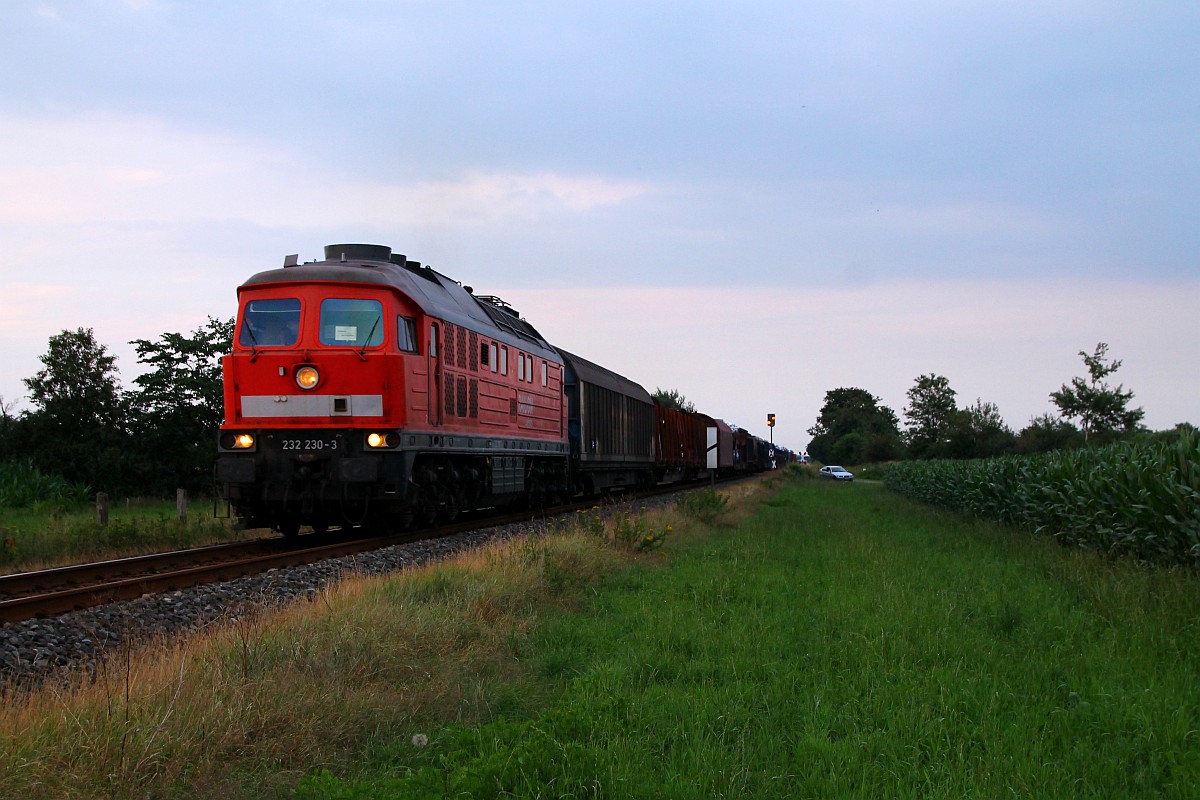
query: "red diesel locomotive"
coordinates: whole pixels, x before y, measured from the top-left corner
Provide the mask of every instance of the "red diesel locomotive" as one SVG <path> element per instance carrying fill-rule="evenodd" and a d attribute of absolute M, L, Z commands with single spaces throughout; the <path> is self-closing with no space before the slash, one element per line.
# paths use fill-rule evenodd
<path fill-rule="evenodd" d="M 239 305 L 232 352 L 223 359 L 225 421 L 219 435 L 216 476 L 223 493 L 247 527 L 271 527 L 293 536 L 302 525 L 400 527 L 452 518 L 467 510 L 524 502 L 537 506 L 573 496 L 694 476 L 711 465 L 721 471 L 762 468 L 736 451 L 730 428 L 720 421 L 661 408 L 640 385 L 575 355 L 554 348 L 512 308 L 496 297 L 479 296 L 450 278 L 379 245 L 327 245 L 324 260 L 302 264 L 290 256 L 282 268 L 257 273 L 238 288 Z M 710 430 L 716 450 L 709 461 L 704 436 Z"/>

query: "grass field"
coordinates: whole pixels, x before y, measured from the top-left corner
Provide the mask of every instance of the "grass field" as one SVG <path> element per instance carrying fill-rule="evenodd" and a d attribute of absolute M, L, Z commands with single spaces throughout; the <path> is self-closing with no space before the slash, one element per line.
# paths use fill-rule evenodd
<path fill-rule="evenodd" d="M 306 798 L 481 797 L 1191 797 L 1200 781 L 1199 591 L 1194 573 L 1107 561 L 1036 538 L 921 507 L 876 485 L 790 480 L 733 497 L 724 509 L 708 504 L 599 521 L 586 513 L 572 532 L 498 546 L 437 567 L 346 587 L 278 618 L 239 622 L 179 648 L 161 648 L 74 690 L 54 689 L 0 706 L 0 797 L 292 797 Z M 667 542 L 662 549 L 635 550 L 648 535 Z"/>
<path fill-rule="evenodd" d="M 214 517 L 214 506 L 211 499 L 202 499 L 189 502 L 187 520 L 179 521 L 175 500 L 113 499 L 110 505 L 108 525 L 97 523 L 94 504 L 47 507 L 35 505 L 19 508 L 0 508 L 0 574 L 63 564 L 195 546 L 233 539 L 245 535 L 234 529 L 231 519 Z"/>

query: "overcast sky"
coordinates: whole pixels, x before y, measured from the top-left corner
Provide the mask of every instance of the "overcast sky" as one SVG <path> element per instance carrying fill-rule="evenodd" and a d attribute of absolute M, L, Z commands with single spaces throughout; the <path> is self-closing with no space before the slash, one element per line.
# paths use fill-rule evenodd
<path fill-rule="evenodd" d="M 864 387 L 901 415 L 917 375 L 946 375 L 963 405 L 991 400 L 1014 429 L 1053 409 L 1048 394 L 1085 369 L 1078 353 L 1105 341 L 1152 429 L 1200 418 L 1200 3 L 1087 0 L 908 2 L 541 2 L 194 0 L 3 0 L 0 20 L 0 397 L 21 407 L 50 335 L 85 326 L 114 353 L 126 384 L 141 371 L 128 340 L 197 329 L 208 317 L 232 317 L 237 283 L 295 253 L 310 261 L 333 242 L 378 242 L 513 305 L 550 340 L 645 385 L 679 390 L 706 412 L 766 436 L 765 414 L 777 414 L 776 441 L 801 448 L 830 388 Z"/>

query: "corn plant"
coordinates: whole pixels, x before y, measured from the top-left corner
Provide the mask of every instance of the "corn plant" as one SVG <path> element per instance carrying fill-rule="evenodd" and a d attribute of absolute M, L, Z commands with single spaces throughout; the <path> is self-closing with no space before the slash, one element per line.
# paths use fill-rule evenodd
<path fill-rule="evenodd" d="M 1019 526 L 1056 537 L 1062 543 L 1162 563 L 1185 563 L 1200 566 L 1200 437 L 1194 429 L 1185 429 L 1173 443 L 1141 442 L 1115 444 L 1106 447 L 969 461 L 937 460 L 894 464 L 884 478 L 890 488 L 920 501 Z"/>
<path fill-rule="evenodd" d="M 87 486 L 69 483 L 59 476 L 43 473 L 30 462 L 13 462 L 0 462 L 0 507 L 17 508 L 32 506 L 40 503 L 59 506 L 68 506 L 86 502 L 91 490 Z"/>

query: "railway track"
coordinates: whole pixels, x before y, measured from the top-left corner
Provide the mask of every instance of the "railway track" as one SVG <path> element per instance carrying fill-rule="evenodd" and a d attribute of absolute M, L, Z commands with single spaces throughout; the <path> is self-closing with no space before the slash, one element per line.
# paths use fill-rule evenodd
<path fill-rule="evenodd" d="M 276 569 L 302 565 L 427 538 L 445 536 L 477 528 L 529 519 L 530 513 L 503 518 L 493 517 L 389 536 L 368 536 L 353 529 L 290 538 L 268 537 L 245 541 L 0 576 L 0 622 L 14 622 L 37 617 L 50 616 L 150 594 L 173 591 L 201 584 L 223 581 Z"/>
<path fill-rule="evenodd" d="M 290 538 L 278 536 L 0 576 L 0 624 L 50 616 L 123 600 L 261 573 L 274 569 L 298 566 L 424 539 L 447 536 L 468 531 L 558 515 L 593 506 L 594 499 L 548 509 L 470 518 L 448 525 L 387 536 L 369 536 L 353 529 Z M 623 495 L 620 499 L 624 502 L 694 487 L 677 485 L 667 488 Z"/>

